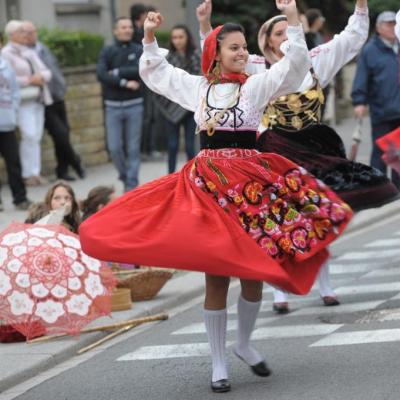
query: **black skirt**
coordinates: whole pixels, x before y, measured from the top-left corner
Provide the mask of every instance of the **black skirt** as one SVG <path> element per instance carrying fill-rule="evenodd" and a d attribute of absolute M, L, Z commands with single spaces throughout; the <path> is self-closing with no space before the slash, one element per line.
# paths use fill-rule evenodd
<path fill-rule="evenodd" d="M 344 145 L 339 135 L 331 128 L 322 124 L 317 124 L 297 132 L 288 132 L 277 129 L 264 132 L 257 140 L 257 149 L 263 152 L 269 152 L 276 153 L 285 157 L 306 169 L 312 174 L 329 186 L 356 211 L 380 206 L 399 198 L 399 191 L 381 171 L 361 163 L 351 161 L 347 159 Z"/>

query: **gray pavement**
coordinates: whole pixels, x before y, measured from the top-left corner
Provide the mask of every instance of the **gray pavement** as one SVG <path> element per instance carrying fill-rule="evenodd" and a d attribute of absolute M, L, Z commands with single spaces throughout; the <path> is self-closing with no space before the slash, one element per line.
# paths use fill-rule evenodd
<path fill-rule="evenodd" d="M 77 350 L 105 336 L 101 333 L 84 335 L 76 338 L 67 338 L 43 344 L 28 344 L 24 343 L 8 344 L 0 344 L 0 393 L 7 389 L 27 380 L 43 371 L 54 367 L 61 362 L 76 355 Z M 179 272 L 169 281 L 155 299 L 143 302 L 136 302 L 131 310 L 112 313 L 112 321 L 119 321 L 170 310 L 201 294 L 205 289 L 202 274 Z M 84 198 L 90 188 L 100 184 L 113 184 L 120 194 L 123 188 L 117 179 L 117 174 L 112 165 L 109 164 L 89 169 L 86 179 L 73 182 L 73 187 L 79 199 Z M 399 214 L 400 206 L 400 200 L 377 209 L 367 210 L 357 214 L 341 240 L 346 240 L 346 235 L 369 226 L 374 223 Z M 26 213 L 14 210 L 12 205 L 8 187 L 3 187 L 2 194 L 5 211 L 0 214 L 0 229 L 4 228 L 13 220 L 20 221 L 24 220 Z M 164 174 L 166 170 L 166 160 L 154 162 L 142 162 L 140 181 L 144 183 Z M 354 120 L 346 119 L 336 128 L 348 147 L 351 142 L 351 136 L 355 126 Z M 364 135 L 365 141 L 360 145 L 359 160 L 367 163 L 370 147 L 369 130 L 365 129 Z M 42 200 L 48 187 L 41 187 L 29 189 L 29 197 L 35 201 Z M 110 318 L 102 318 L 92 324 L 100 325 L 110 323 Z M 185 160 L 181 154 L 179 168 Z"/>

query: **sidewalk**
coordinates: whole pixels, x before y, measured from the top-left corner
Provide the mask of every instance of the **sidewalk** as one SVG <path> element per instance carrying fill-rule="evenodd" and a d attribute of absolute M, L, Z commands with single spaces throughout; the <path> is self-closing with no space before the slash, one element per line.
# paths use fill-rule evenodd
<path fill-rule="evenodd" d="M 5 344 L 0 344 L 0 393 L 9 388 L 23 382 L 45 370 L 52 368 L 58 364 L 76 355 L 77 350 L 90 344 L 104 337 L 104 333 L 93 333 L 74 338 L 65 338 L 41 344 L 33 344 L 29 345 L 25 343 Z M 204 292 L 204 279 L 202 274 L 179 272 L 167 283 L 155 299 L 148 301 L 134 303 L 131 310 L 122 312 L 114 312 L 111 319 L 107 317 L 96 320 L 91 326 L 96 326 L 163 312 L 166 312 L 198 296 Z M 88 170 L 88 175 L 86 179 L 73 182 L 73 186 L 78 198 L 83 198 L 91 187 L 101 184 L 113 184 L 116 188 L 118 193 L 122 193 L 122 187 L 117 180 L 117 175 L 112 165 L 108 164 Z M 344 235 L 354 232 L 374 223 L 390 217 L 400 211 L 400 200 L 380 208 L 363 211 L 356 215 Z M 6 211 L 0 214 L 0 229 L 4 229 L 12 220 L 23 221 L 26 213 L 13 210 L 8 188 L 3 188 L 3 201 Z M 142 162 L 140 181 L 143 183 L 164 174 L 166 170 L 166 161 Z M 346 144 L 351 143 L 351 137 L 354 126 L 354 120 L 345 120 L 337 129 L 342 136 Z M 29 189 L 29 197 L 36 201 L 43 199 L 47 187 Z M 367 161 L 369 152 L 368 139 L 360 147 L 360 161 Z M 370 138 L 367 130 L 364 134 L 366 139 Z M 181 157 L 179 167 L 183 164 L 183 158 Z"/>

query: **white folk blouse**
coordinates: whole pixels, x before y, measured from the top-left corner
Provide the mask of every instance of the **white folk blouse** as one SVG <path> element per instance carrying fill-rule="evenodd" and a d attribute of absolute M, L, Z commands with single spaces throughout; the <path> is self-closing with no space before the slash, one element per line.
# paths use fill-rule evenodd
<path fill-rule="evenodd" d="M 257 130 L 261 116 L 267 104 L 280 96 L 294 92 L 299 86 L 311 67 L 311 63 L 305 41 L 302 26 L 289 26 L 287 32 L 288 39 L 284 57 L 269 69 L 250 76 L 243 85 L 237 83 L 211 84 L 202 76 L 189 75 L 186 71 L 172 66 L 165 58 L 165 52 L 159 48 L 156 41 L 149 44 L 144 44 L 144 50 L 140 62 L 140 75 L 145 84 L 153 91 L 164 96 L 188 110 L 195 112 L 195 119 L 200 130 L 205 130 L 209 121 L 227 107 L 227 110 L 217 124 L 216 128 L 226 130 Z M 236 95 L 240 89 L 240 96 Z"/>

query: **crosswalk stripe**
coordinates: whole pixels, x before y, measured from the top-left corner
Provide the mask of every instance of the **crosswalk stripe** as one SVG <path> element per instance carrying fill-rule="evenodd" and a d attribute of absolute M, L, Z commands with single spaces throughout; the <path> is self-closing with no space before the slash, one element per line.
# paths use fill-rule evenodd
<path fill-rule="evenodd" d="M 318 347 L 337 346 L 348 345 L 361 344 L 374 343 L 391 342 L 400 341 L 400 329 L 382 329 L 378 330 L 360 331 L 345 332 L 341 332 L 333 333 L 326 337 L 310 345 L 310 347 Z"/>
<path fill-rule="evenodd" d="M 201 357 L 210 355 L 209 343 L 192 343 L 190 344 L 162 345 L 156 346 L 145 346 L 141 347 L 135 351 L 124 355 L 116 359 L 116 361 L 150 360 L 175 358 L 194 357 Z M 233 342 L 227 342 L 227 346 L 233 344 Z"/>
<path fill-rule="evenodd" d="M 264 327 L 255 329 L 252 335 L 252 340 L 262 340 L 276 338 L 292 338 L 325 335 L 329 334 L 342 327 L 342 324 L 310 324 L 308 325 L 295 325 L 291 326 L 269 327 Z"/>
<path fill-rule="evenodd" d="M 358 252 L 349 252 L 335 259 L 340 261 L 349 260 L 353 261 L 373 259 L 381 259 L 394 257 L 400 255 L 400 249 L 382 250 L 378 251 L 372 249 L 367 251 L 365 250 Z"/>
<path fill-rule="evenodd" d="M 204 322 L 194 323 L 172 332 L 173 335 L 196 334 L 201 334 L 206 333 Z M 279 317 L 273 317 L 269 318 L 258 318 L 256 322 L 256 327 L 259 327 L 267 325 L 279 319 Z M 237 324 L 238 324 L 237 320 L 227 320 L 227 331 L 237 331 Z"/>
<path fill-rule="evenodd" d="M 384 283 L 370 284 L 350 286 L 344 286 L 337 289 L 335 291 L 337 295 L 361 294 L 364 293 L 377 293 L 381 292 L 400 291 L 400 282 L 392 282 L 390 283 Z"/>
<path fill-rule="evenodd" d="M 354 273 L 363 272 L 373 268 L 376 267 L 376 263 L 364 263 L 362 264 L 331 264 L 329 270 L 331 274 L 340 275 L 338 274 Z"/>
<path fill-rule="evenodd" d="M 394 276 L 400 274 L 400 268 L 398 267 L 394 267 L 396 268 L 379 269 L 372 271 L 369 272 L 363 276 L 364 278 L 377 277 L 383 277 Z"/>
<path fill-rule="evenodd" d="M 378 301 L 374 301 L 353 303 L 349 303 L 343 304 L 337 307 L 326 307 L 326 306 L 302 308 L 297 310 L 293 310 L 287 317 L 294 316 L 303 316 L 317 314 L 342 314 L 363 311 L 368 310 L 372 310 L 381 304 L 382 304 L 387 300 L 382 300 Z"/>
<path fill-rule="evenodd" d="M 400 238 L 390 238 L 388 239 L 380 239 L 367 244 L 367 245 L 364 246 L 368 248 L 373 247 L 383 247 L 400 246 Z"/>

